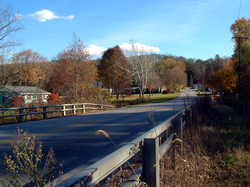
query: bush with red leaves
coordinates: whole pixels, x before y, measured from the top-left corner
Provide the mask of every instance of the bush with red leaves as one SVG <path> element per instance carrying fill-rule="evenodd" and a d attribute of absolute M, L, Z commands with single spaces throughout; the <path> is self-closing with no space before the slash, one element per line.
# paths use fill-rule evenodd
<path fill-rule="evenodd" d="M 171 92 L 169 90 L 165 90 L 161 93 L 164 94 L 169 94 Z"/>
<path fill-rule="evenodd" d="M 59 102 L 59 98 L 57 94 L 52 93 L 50 94 L 49 94 L 47 98 L 47 102 L 50 104 L 57 104 Z"/>
<path fill-rule="evenodd" d="M 13 107 L 21 107 L 25 105 L 25 101 L 23 97 L 15 97 L 11 98 L 10 102 Z"/>

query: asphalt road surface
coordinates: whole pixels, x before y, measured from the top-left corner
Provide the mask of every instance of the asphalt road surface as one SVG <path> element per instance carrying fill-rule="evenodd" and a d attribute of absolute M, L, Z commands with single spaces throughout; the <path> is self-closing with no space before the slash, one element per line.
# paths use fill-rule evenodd
<path fill-rule="evenodd" d="M 64 162 L 64 168 L 63 170 L 65 174 L 64 178 L 67 178 L 71 176 L 104 157 L 116 150 L 116 149 L 109 139 L 102 135 L 95 135 L 96 130 L 104 130 L 111 138 L 119 148 L 143 134 L 175 114 L 176 113 L 184 108 L 184 102 L 186 104 L 190 103 L 196 96 L 195 92 L 190 89 L 185 89 L 181 96 L 176 99 L 166 102 L 119 109 L 89 114 L 51 119 L 14 124 L 10 125 L 0 126 L 0 180 L 6 176 L 3 152 L 10 156 L 9 144 L 10 140 L 15 136 L 14 133 L 19 128 L 29 132 L 29 134 L 35 134 L 37 139 L 42 142 L 42 147 L 45 160 L 48 151 L 51 147 L 55 151 L 55 155 L 58 164 Z"/>

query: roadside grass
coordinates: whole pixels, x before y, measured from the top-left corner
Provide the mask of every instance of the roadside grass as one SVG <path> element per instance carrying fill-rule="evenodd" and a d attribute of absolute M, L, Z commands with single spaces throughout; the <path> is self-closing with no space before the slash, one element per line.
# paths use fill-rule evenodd
<path fill-rule="evenodd" d="M 240 116 L 238 116 L 234 110 L 226 105 L 222 104 L 217 104 L 210 102 L 207 112 L 202 112 L 202 108 L 197 108 L 200 115 L 196 116 L 196 123 L 185 129 L 184 134 L 183 147 L 184 145 L 183 157 L 181 157 L 180 151 L 180 146 L 178 142 L 173 145 L 161 161 L 160 173 L 161 175 L 161 186 L 230 186 L 250 186 L 250 137 L 249 120 L 244 119 Z"/>
<path fill-rule="evenodd" d="M 113 104 L 117 106 L 127 107 L 130 106 L 137 106 L 143 104 L 156 103 L 168 101 L 176 98 L 180 96 L 181 93 L 166 94 L 156 93 L 152 95 L 150 94 L 144 94 L 143 98 L 140 99 L 138 94 L 132 95 L 127 96 L 123 97 L 120 96 L 119 99 L 113 98 L 112 97 L 109 101 Z"/>
<path fill-rule="evenodd" d="M 7 122 L 8 123 L 14 123 L 18 122 L 18 117 L 10 117 L 6 118 L 1 118 L 0 120 L 0 124 L 3 124 Z M 15 110 L 14 111 L 12 110 L 8 110 L 6 111 L 0 111 L 0 116 L 7 115 L 19 114 L 19 111 Z"/>

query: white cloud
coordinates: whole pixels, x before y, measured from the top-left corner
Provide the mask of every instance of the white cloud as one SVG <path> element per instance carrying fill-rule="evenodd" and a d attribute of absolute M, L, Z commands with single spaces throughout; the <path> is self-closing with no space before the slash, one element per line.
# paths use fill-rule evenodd
<path fill-rule="evenodd" d="M 44 22 L 48 20 L 57 19 L 68 19 L 70 20 L 74 18 L 74 15 L 66 16 L 67 17 L 63 16 L 56 16 L 54 12 L 50 11 L 51 10 L 43 9 L 45 10 L 38 11 L 33 14 L 29 15 L 30 18 L 35 19 L 41 22 Z"/>
<path fill-rule="evenodd" d="M 22 17 L 22 15 L 18 13 L 16 14 L 15 15 L 15 19 L 21 19 Z"/>
<path fill-rule="evenodd" d="M 150 52 L 160 52 L 160 49 L 157 47 L 148 46 L 143 44 L 141 44 L 137 42 L 133 44 L 137 49 L 142 51 L 145 52 L 149 53 Z M 127 43 L 122 43 L 122 45 L 120 45 L 120 48 L 124 50 L 125 51 L 132 51 L 132 45 Z"/>
<path fill-rule="evenodd" d="M 91 45 L 88 46 L 90 47 L 86 47 L 86 49 L 90 54 L 93 58 L 97 58 L 102 56 L 102 54 L 106 49 L 104 47 L 100 47 L 93 44 Z"/>
<path fill-rule="evenodd" d="M 74 15 L 72 15 L 65 17 L 66 16 L 62 16 L 63 19 L 67 19 L 72 20 L 74 17 Z"/>

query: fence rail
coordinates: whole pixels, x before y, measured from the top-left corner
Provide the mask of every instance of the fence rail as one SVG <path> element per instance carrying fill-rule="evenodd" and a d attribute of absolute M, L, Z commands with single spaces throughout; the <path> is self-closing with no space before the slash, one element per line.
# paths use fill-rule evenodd
<path fill-rule="evenodd" d="M 59 184 L 57 187 L 62 186 L 79 187 L 88 187 L 97 184 L 108 176 L 118 168 L 142 150 L 143 158 L 142 162 L 142 166 L 136 171 L 137 175 L 132 175 L 123 185 L 122 187 L 130 187 L 135 186 L 141 181 L 140 177 L 151 187 L 159 187 L 159 167 L 154 167 L 153 165 L 159 165 L 159 158 L 166 153 L 171 146 L 173 139 L 178 138 L 182 140 L 182 130 L 185 125 L 189 125 L 191 121 L 192 117 L 192 112 L 191 108 L 195 105 L 192 104 L 185 109 L 177 113 L 172 117 L 168 119 L 146 133 L 132 141 L 118 150 L 105 157 L 92 165 Z M 161 142 L 162 138 L 166 139 L 165 142 Z M 181 142 L 181 152 L 183 146 Z M 154 161 L 148 164 L 152 160 Z"/>
<path fill-rule="evenodd" d="M 17 114 L 1 115 L 0 116 L 1 119 L 12 117 L 19 117 L 19 122 L 24 122 L 24 116 L 33 115 L 37 115 L 42 114 L 42 118 L 45 119 L 49 118 L 48 117 L 47 114 L 49 113 L 53 113 L 58 112 L 62 113 L 62 116 L 67 116 L 67 111 L 73 111 L 73 115 L 77 115 L 76 114 L 79 109 L 84 115 L 86 112 L 86 110 L 103 110 L 105 107 L 110 108 L 115 108 L 115 106 L 109 105 L 98 104 L 90 103 L 76 103 L 72 104 L 66 104 L 56 105 L 36 106 L 26 107 L 6 108 L 0 108 L 0 110 L 3 114 L 6 111 L 15 111 L 19 112 Z M 29 111 L 33 109 L 37 109 L 37 110 L 41 109 L 43 111 L 39 111 L 31 112 Z M 48 110 L 49 108 L 51 109 L 52 107 L 52 110 Z M 26 111 L 27 111 L 29 112 L 25 112 Z"/>

